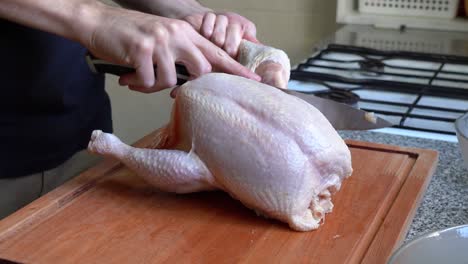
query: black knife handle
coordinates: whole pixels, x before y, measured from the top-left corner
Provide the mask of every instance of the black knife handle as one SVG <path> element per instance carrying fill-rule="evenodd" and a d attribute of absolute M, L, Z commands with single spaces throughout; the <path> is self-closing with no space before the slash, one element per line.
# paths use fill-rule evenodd
<path fill-rule="evenodd" d="M 99 59 L 88 52 L 86 55 L 86 60 L 91 71 L 95 73 L 99 73 L 103 74 L 106 73 L 115 75 L 119 76 L 130 73 L 134 73 L 135 69 L 130 67 L 116 64 L 103 60 Z M 177 85 L 181 85 L 189 80 L 190 75 L 188 71 L 185 66 L 179 64 L 175 64 L 176 71 L 177 75 Z M 158 66 L 154 65 L 154 71 L 156 78 L 157 67 Z"/>

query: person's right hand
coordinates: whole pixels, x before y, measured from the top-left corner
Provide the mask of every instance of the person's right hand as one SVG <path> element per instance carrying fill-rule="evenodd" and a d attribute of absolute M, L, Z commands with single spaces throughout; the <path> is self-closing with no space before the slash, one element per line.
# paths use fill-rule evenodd
<path fill-rule="evenodd" d="M 99 58 L 118 64 L 126 65 L 135 68 L 137 72 L 121 76 L 119 83 L 123 85 L 128 85 L 130 89 L 148 93 L 176 86 L 177 81 L 175 63 L 180 63 L 186 66 L 193 78 L 212 71 L 224 72 L 241 76 L 259 81 L 260 77 L 237 62 L 224 51 L 196 32 L 190 24 L 180 20 L 170 19 L 124 9 L 106 6 L 101 6 L 93 26 L 94 30 L 81 43 L 88 48 L 91 53 Z M 153 64 L 157 66 L 156 79 Z"/>

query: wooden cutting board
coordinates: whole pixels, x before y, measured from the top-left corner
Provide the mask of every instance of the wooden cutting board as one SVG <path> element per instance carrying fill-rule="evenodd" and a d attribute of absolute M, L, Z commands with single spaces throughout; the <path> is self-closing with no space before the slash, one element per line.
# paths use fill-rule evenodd
<path fill-rule="evenodd" d="M 425 190 L 437 163 L 437 155 L 435 151 L 384 145 L 353 141 L 347 141 L 352 153 L 354 174 L 343 183 L 341 191 L 333 197 L 335 207 L 319 230 L 310 232 L 294 232 L 283 223 L 259 217 L 223 192 L 214 192 L 180 195 L 157 192 L 116 161 L 106 160 L 68 183 L 34 202 L 0 222 L 0 258 L 29 263 L 238 263 L 384 263 L 404 238 L 419 202 Z M 151 145 L 152 134 L 135 144 L 140 147 Z"/>

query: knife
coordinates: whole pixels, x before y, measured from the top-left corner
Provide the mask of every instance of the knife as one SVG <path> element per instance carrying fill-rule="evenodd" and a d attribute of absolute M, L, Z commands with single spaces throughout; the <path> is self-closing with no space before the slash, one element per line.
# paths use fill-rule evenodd
<path fill-rule="evenodd" d="M 376 116 L 372 113 L 364 111 L 346 104 L 323 98 L 310 94 L 306 94 L 291 90 L 284 90 L 284 92 L 297 97 L 307 102 L 317 108 L 329 121 L 336 130 L 367 130 L 388 127 L 392 126 L 393 124 L 382 118 Z"/>
<path fill-rule="evenodd" d="M 88 52 L 86 55 L 86 61 L 91 71 L 95 73 L 106 73 L 115 75 L 120 76 L 126 74 L 135 72 L 134 68 L 129 67 L 108 62 L 104 60 L 99 59 Z M 175 64 L 177 76 L 177 85 L 181 85 L 189 80 L 190 73 L 188 71 L 183 65 L 179 64 Z M 154 71 L 156 74 L 156 64 L 154 67 Z"/>
<path fill-rule="evenodd" d="M 303 100 L 312 105 L 320 111 L 325 116 L 335 129 L 340 130 L 364 130 L 375 129 L 392 126 L 393 124 L 379 117 L 375 116 L 371 113 L 353 107 L 349 105 L 331 100 L 318 97 L 312 94 L 308 94 L 297 92 L 292 90 L 280 89 L 284 92 L 290 95 L 295 96 Z M 99 59 L 88 53 L 86 56 L 86 60 L 90 69 L 95 73 L 107 73 L 119 76 L 125 74 L 135 72 L 135 69 L 125 66 L 115 64 Z M 177 85 L 181 85 L 189 80 L 190 74 L 184 65 L 176 64 L 177 81 Z M 154 66 L 155 70 L 156 73 L 156 66 Z"/>

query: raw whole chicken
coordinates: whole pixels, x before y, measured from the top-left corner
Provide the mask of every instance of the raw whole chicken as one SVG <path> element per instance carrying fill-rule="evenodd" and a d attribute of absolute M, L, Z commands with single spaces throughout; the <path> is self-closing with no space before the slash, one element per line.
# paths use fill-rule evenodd
<path fill-rule="evenodd" d="M 350 150 L 328 121 L 316 108 L 301 100 L 269 85 L 236 76 L 220 73 L 210 73 L 182 85 L 178 90 L 169 124 L 159 130 L 154 146 L 148 149 L 134 148 L 123 143 L 114 135 L 97 131 L 93 132 L 88 148 L 92 152 L 118 159 L 151 184 L 163 191 L 185 193 L 219 189 L 223 190 L 259 214 L 286 222 L 293 230 L 306 231 L 317 229 L 327 213 L 332 212 L 331 194 L 340 189 L 342 180 L 352 174 Z M 289 78 L 289 61 L 284 53 L 275 49 L 244 41 L 241 45 L 239 60 L 263 77 L 263 81 L 284 88 Z"/>

